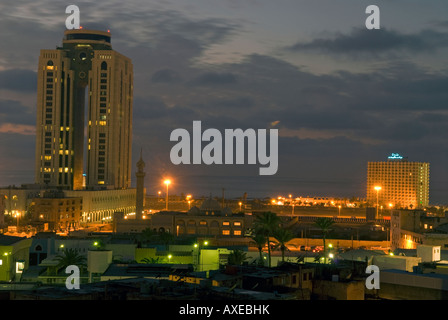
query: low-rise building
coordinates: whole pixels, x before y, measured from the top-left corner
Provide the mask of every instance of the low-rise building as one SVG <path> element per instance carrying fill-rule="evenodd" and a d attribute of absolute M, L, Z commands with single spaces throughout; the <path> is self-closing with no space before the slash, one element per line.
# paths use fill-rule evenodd
<path fill-rule="evenodd" d="M 0 281 L 19 281 L 23 272 L 29 265 L 29 249 L 32 240 L 28 238 L 17 237 L 13 236 L 0 235 Z"/>
<path fill-rule="evenodd" d="M 154 214 L 150 216 L 152 229 L 159 232 L 162 231 L 169 232 L 178 236 L 185 235 L 239 237 L 243 237 L 245 232 L 248 227 L 247 217 L 242 213 L 233 213 L 229 207 L 222 208 L 218 202 L 210 198 L 204 201 L 199 208 L 195 206 L 191 208 L 188 212 L 162 211 Z"/>
<path fill-rule="evenodd" d="M 41 225 L 48 224 L 48 230 L 65 231 L 69 231 L 78 229 L 82 218 L 83 206 L 83 201 L 82 197 L 67 198 L 62 191 L 45 191 L 42 197 L 34 199 L 33 220 Z"/>

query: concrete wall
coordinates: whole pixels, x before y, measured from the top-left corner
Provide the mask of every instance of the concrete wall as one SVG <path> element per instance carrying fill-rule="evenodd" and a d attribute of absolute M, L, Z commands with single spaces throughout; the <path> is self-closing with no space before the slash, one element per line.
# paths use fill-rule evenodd
<path fill-rule="evenodd" d="M 92 251 L 88 251 L 87 259 L 88 271 L 92 273 L 104 273 L 112 262 L 112 251 L 108 250 L 90 250 Z"/>
<path fill-rule="evenodd" d="M 365 294 L 365 284 L 363 281 L 341 282 L 337 282 L 322 280 L 315 280 L 313 287 L 313 294 L 317 294 L 319 297 L 319 299 L 327 299 L 327 298 L 339 300 L 364 300 Z"/>
<path fill-rule="evenodd" d="M 378 266 L 380 270 L 395 269 L 404 271 L 413 272 L 413 267 L 418 265 L 421 261 L 421 258 L 416 257 L 398 256 L 380 255 L 382 256 L 374 256 L 373 259 L 372 264 Z"/>

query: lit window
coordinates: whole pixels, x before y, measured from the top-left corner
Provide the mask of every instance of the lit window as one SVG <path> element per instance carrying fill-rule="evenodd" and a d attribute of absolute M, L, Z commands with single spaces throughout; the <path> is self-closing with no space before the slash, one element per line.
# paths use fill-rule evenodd
<path fill-rule="evenodd" d="M 224 235 L 230 235 L 230 230 L 223 230 L 222 233 Z"/>
<path fill-rule="evenodd" d="M 241 231 L 242 230 L 235 230 L 234 233 L 234 235 L 239 236 L 242 234 Z"/>
<path fill-rule="evenodd" d="M 25 267 L 25 262 L 23 261 L 17 261 L 16 264 L 16 273 L 22 273 Z"/>
<path fill-rule="evenodd" d="M 229 226 L 230 224 L 230 222 L 226 221 L 224 221 L 223 224 L 223 226 Z"/>

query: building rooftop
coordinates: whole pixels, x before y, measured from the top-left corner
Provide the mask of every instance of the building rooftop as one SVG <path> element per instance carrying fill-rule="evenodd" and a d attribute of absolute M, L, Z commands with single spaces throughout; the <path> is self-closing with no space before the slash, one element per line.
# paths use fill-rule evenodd
<path fill-rule="evenodd" d="M 9 246 L 21 241 L 28 238 L 24 237 L 20 237 L 14 236 L 0 235 L 0 245 L 3 246 Z"/>
<path fill-rule="evenodd" d="M 403 270 L 393 269 L 386 269 L 381 271 L 381 277 L 380 279 L 381 283 L 386 283 L 405 286 L 426 288 L 438 290 L 448 291 L 448 274 L 428 273 L 420 273 L 408 272 Z"/>
<path fill-rule="evenodd" d="M 184 274 L 189 271 L 192 271 L 192 265 L 186 264 L 111 264 L 103 274 L 102 277 L 137 277 L 160 278 L 168 278 L 170 274 Z"/>

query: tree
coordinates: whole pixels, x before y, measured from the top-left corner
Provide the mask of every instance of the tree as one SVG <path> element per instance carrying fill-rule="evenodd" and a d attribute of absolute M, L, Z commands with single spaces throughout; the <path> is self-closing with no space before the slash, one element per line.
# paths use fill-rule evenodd
<path fill-rule="evenodd" d="M 264 265 L 262 254 L 262 252 L 263 248 L 266 243 L 266 238 L 264 234 L 260 233 L 256 233 L 252 236 L 252 240 L 254 241 L 259 252 L 259 265 Z"/>
<path fill-rule="evenodd" d="M 334 221 L 330 218 L 324 217 L 326 218 L 318 218 L 315 222 L 316 226 L 320 228 L 322 231 L 323 238 L 324 256 L 324 262 L 326 262 L 326 238 L 330 230 L 330 227 L 333 225 Z"/>
<path fill-rule="evenodd" d="M 166 231 L 159 233 L 159 237 L 162 242 L 165 246 L 165 249 L 168 250 L 168 248 L 169 244 L 173 242 L 174 238 L 174 235 L 168 232 L 164 232 Z"/>
<path fill-rule="evenodd" d="M 158 257 L 156 258 L 143 258 L 141 261 L 141 263 L 150 264 L 155 264 L 160 263 L 160 258 Z"/>
<path fill-rule="evenodd" d="M 143 229 L 141 233 L 137 235 L 136 239 L 137 241 L 138 247 L 141 247 L 141 244 L 144 243 L 149 243 L 152 238 L 154 235 L 154 231 L 149 228 Z"/>
<path fill-rule="evenodd" d="M 254 221 L 256 231 L 264 235 L 266 239 L 266 242 L 268 246 L 268 266 L 271 267 L 271 253 L 270 238 L 278 227 L 281 222 L 280 218 L 278 217 L 276 213 L 270 212 L 264 212 L 261 214 L 256 216 L 255 223 Z"/>
<path fill-rule="evenodd" d="M 278 242 L 277 247 L 281 250 L 282 254 L 282 262 L 284 262 L 285 252 L 286 248 L 287 250 L 286 243 L 288 242 L 294 238 L 293 234 L 290 230 L 282 228 L 278 228 L 275 230 L 273 235 L 277 242 Z"/>
<path fill-rule="evenodd" d="M 235 265 L 239 266 L 243 264 L 247 259 L 246 252 L 236 249 L 229 254 L 228 259 L 228 264 L 231 265 Z"/>
<path fill-rule="evenodd" d="M 82 268 L 86 266 L 86 260 L 85 256 L 79 254 L 75 249 L 70 248 L 66 249 L 61 253 L 59 254 L 54 258 L 59 262 L 56 269 L 65 268 L 70 265 L 75 265 L 79 267 L 81 271 L 83 269 Z"/>

